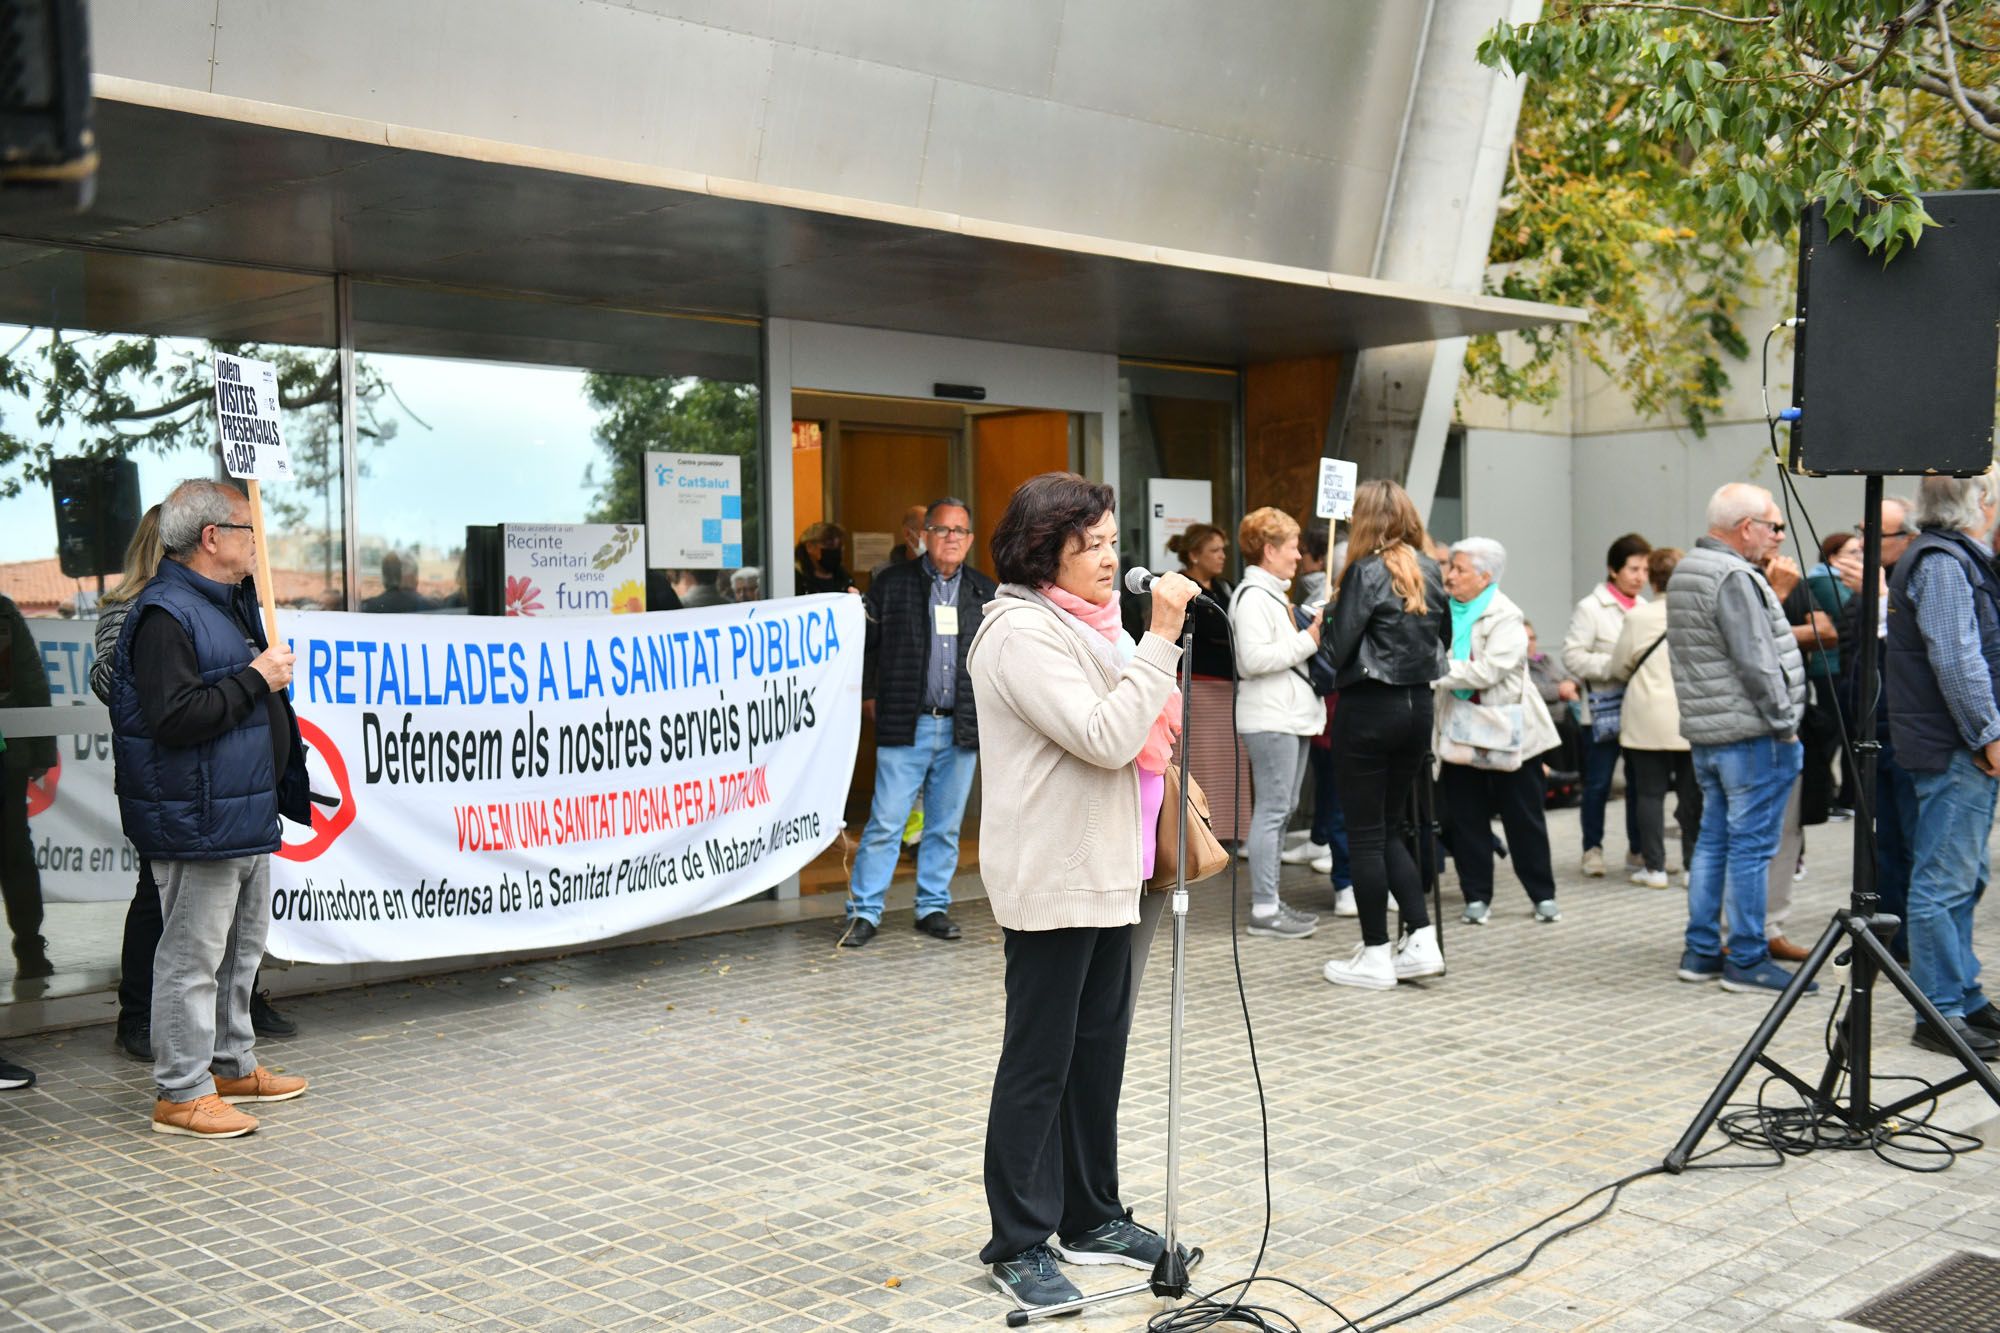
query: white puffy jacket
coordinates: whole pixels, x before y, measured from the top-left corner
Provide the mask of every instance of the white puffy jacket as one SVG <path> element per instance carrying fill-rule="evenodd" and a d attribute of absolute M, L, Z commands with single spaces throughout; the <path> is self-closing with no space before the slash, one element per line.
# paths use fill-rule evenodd
<path fill-rule="evenodd" d="M 1230 619 L 1234 635 L 1235 663 L 1240 679 L 1236 728 L 1242 733 L 1266 732 L 1306 736 L 1316 735 L 1326 726 L 1326 706 L 1311 688 L 1305 664 L 1318 647 L 1313 637 L 1296 626 L 1284 583 L 1259 566 L 1248 567 L 1230 602 Z"/>

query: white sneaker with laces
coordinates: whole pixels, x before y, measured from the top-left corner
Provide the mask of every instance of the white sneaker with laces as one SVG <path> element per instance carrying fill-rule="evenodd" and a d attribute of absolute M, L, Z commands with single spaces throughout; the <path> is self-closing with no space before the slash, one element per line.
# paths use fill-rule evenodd
<path fill-rule="evenodd" d="M 1425 926 L 1408 934 L 1395 949 L 1393 960 L 1393 970 L 1398 981 L 1403 980 L 1442 975 L 1446 968 L 1437 940 L 1435 926 Z"/>
<path fill-rule="evenodd" d="M 1354 889 L 1350 886 L 1336 890 L 1333 915 L 1337 917 L 1358 917 L 1358 906 L 1356 902 Z"/>
<path fill-rule="evenodd" d="M 1324 855 L 1330 856 L 1330 846 L 1314 842 L 1309 839 L 1304 843 L 1284 849 L 1280 857 L 1281 864 L 1290 865 L 1311 865 L 1315 860 Z"/>
<path fill-rule="evenodd" d="M 1371 946 L 1364 944 L 1357 947 L 1348 960 L 1330 960 L 1324 965 L 1323 974 L 1329 983 L 1373 990 L 1391 990 L 1398 983 L 1390 944 Z"/>
<path fill-rule="evenodd" d="M 1664 890 L 1671 886 L 1667 873 L 1663 870 L 1651 870 L 1641 869 L 1631 874 L 1630 880 L 1633 884 L 1650 889 Z"/>

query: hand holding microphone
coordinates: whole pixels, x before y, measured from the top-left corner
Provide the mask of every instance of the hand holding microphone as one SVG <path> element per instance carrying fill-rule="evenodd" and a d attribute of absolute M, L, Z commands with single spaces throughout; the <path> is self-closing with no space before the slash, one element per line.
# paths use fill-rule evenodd
<path fill-rule="evenodd" d="M 1133 594 L 1151 593 L 1153 605 L 1149 631 L 1171 642 L 1178 642 L 1181 636 L 1187 604 L 1198 597 L 1213 603 L 1192 580 L 1178 573 L 1155 575 L 1140 567 L 1135 567 L 1126 574 L 1125 588 Z"/>

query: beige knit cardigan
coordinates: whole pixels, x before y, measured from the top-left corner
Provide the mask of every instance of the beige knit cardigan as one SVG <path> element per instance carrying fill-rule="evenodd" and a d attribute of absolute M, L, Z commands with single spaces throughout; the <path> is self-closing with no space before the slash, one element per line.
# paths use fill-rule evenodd
<path fill-rule="evenodd" d="M 980 714 L 981 800 L 980 871 L 996 921 L 1005 928 L 1028 931 L 1125 925 L 1138 922 L 1142 855 L 1137 756 L 1176 683 L 1180 647 L 1150 633 L 1142 637 L 1134 654 L 1116 674 L 1076 628 L 1047 605 L 1004 589 L 989 605 L 968 653 L 968 667 Z"/>

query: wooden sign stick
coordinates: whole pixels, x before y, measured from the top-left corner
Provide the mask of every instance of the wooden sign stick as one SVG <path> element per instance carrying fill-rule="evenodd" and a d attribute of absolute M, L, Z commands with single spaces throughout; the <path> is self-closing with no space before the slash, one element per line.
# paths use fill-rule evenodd
<path fill-rule="evenodd" d="M 255 548 L 255 584 L 267 637 L 267 644 L 274 645 L 280 642 L 275 613 L 275 594 L 266 539 L 265 520 L 259 481 L 253 477 L 247 480 L 247 497 L 249 503 Z"/>

